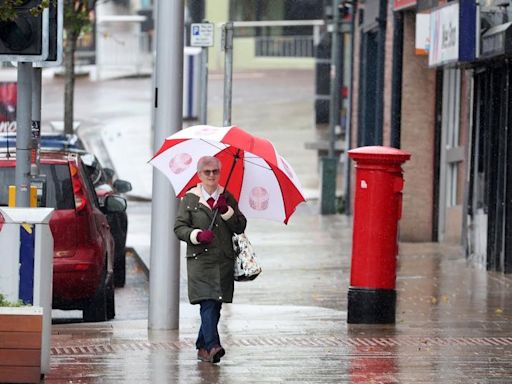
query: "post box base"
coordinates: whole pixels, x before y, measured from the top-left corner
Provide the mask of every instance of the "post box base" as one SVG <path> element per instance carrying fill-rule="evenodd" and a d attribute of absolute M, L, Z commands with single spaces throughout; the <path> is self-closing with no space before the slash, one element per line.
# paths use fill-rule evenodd
<path fill-rule="evenodd" d="M 348 291 L 348 308 L 347 323 L 352 324 L 388 324 L 395 323 L 396 303 L 396 291 L 392 289 L 382 289 L 354 288 L 350 287 Z"/>

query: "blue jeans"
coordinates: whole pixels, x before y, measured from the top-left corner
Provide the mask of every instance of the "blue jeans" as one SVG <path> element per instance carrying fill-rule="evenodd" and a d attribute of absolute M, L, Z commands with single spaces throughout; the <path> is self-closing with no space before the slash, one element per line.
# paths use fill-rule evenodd
<path fill-rule="evenodd" d="M 214 300 L 204 300 L 200 302 L 201 325 L 196 343 L 196 349 L 204 348 L 209 351 L 213 347 L 221 345 L 217 327 L 219 322 L 222 303 Z"/>

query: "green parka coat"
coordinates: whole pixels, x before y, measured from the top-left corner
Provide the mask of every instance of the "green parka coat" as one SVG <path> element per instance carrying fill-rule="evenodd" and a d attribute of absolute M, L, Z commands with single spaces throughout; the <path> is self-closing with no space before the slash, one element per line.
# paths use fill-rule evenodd
<path fill-rule="evenodd" d="M 201 300 L 211 299 L 231 304 L 233 297 L 234 285 L 233 270 L 235 257 L 232 244 L 232 235 L 243 233 L 246 227 L 246 217 L 238 210 L 238 203 L 229 192 L 224 193 L 229 207 L 228 212 L 222 215 L 218 214 L 213 229 L 215 237 L 212 243 L 207 245 L 201 244 L 197 241 L 197 235 L 201 229 L 207 229 L 213 217 L 213 211 L 203 197 L 199 185 L 188 191 L 181 200 L 174 228 L 174 232 L 179 239 L 187 243 L 187 250 L 186 254 L 189 298 L 191 304 L 198 304 Z"/>

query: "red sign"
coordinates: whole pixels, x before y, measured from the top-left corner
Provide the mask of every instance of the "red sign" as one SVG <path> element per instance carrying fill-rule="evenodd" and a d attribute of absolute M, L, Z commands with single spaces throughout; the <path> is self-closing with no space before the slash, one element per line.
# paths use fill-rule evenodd
<path fill-rule="evenodd" d="M 394 9 L 395 11 L 410 8 L 416 6 L 417 1 L 415 0 L 394 0 Z"/>
<path fill-rule="evenodd" d="M 17 88 L 17 82 L 0 82 L 0 133 L 12 132 L 12 133 L 16 132 L 16 110 Z"/>

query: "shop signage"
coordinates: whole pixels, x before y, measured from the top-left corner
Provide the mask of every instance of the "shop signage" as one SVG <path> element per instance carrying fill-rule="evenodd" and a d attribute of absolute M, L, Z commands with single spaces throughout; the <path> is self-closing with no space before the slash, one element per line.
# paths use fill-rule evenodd
<path fill-rule="evenodd" d="M 394 11 L 407 9 L 416 6 L 416 0 L 394 0 Z"/>
<path fill-rule="evenodd" d="M 434 66 L 458 61 L 459 39 L 459 3 L 452 4 L 435 10 L 431 13 L 430 30 L 430 37 L 431 45 L 429 53 L 429 65 Z"/>
<path fill-rule="evenodd" d="M 417 13 L 416 16 L 415 46 L 415 51 L 416 55 L 425 56 L 429 55 L 430 45 L 430 13 Z"/>
<path fill-rule="evenodd" d="M 437 66 L 452 63 L 473 61 L 475 59 L 476 35 L 476 4 L 474 0 L 460 0 L 460 2 L 452 2 L 447 5 L 432 11 L 430 19 L 430 37 L 429 66 Z"/>

